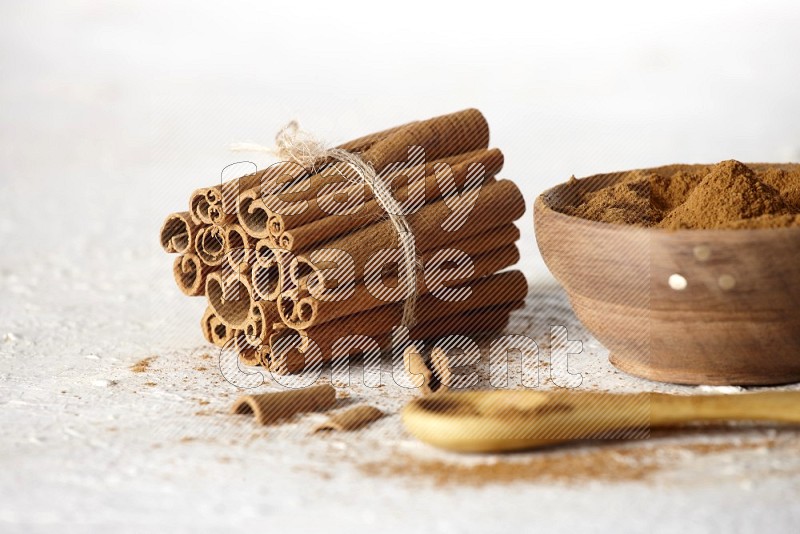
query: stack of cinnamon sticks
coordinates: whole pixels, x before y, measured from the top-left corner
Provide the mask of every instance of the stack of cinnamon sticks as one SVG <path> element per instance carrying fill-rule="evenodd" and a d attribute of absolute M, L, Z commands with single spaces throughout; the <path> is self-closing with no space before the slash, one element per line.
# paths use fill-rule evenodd
<path fill-rule="evenodd" d="M 527 293 L 527 281 L 519 271 L 507 271 L 520 257 L 515 243 L 520 235 L 513 223 L 524 214 L 524 200 L 513 182 L 495 178 L 504 163 L 501 150 L 489 147 L 489 126 L 479 111 L 472 109 L 400 126 L 345 143 L 336 148 L 355 154 L 371 166 L 402 208 L 400 215 L 413 237 L 415 272 L 409 273 L 396 221 L 387 216 L 387 206 L 354 166 L 341 161 L 330 152 L 314 155 L 310 161 L 283 162 L 235 180 L 193 192 L 188 211 L 168 215 L 160 233 L 163 250 L 178 254 L 173 269 L 178 288 L 189 296 L 207 296 L 208 306 L 200 324 L 207 340 L 218 346 L 236 349 L 243 363 L 264 365 L 277 374 L 300 371 L 313 359 L 325 360 L 389 347 L 395 327 L 407 326 L 412 340 L 459 334 L 468 335 L 503 330 L 512 311 L 521 306 Z M 410 299 L 412 320 L 408 322 Z"/>

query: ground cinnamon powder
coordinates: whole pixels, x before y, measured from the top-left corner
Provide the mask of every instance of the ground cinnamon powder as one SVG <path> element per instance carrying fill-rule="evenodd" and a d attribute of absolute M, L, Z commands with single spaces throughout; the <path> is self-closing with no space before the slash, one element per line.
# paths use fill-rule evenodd
<path fill-rule="evenodd" d="M 672 229 L 776 228 L 800 225 L 800 164 L 771 165 L 767 164 L 744 164 L 732 159 L 712 166 L 700 165 L 676 165 L 594 177 L 587 180 L 570 180 L 566 186 L 567 203 L 559 208 L 562 212 L 595 221 Z"/>
<path fill-rule="evenodd" d="M 450 460 L 418 458 L 410 454 L 395 454 L 389 460 L 363 463 L 359 466 L 362 472 L 371 476 L 403 477 L 440 486 L 483 486 L 489 484 L 535 483 L 544 484 L 581 485 L 592 481 L 609 483 L 648 482 L 660 473 L 684 465 L 694 456 L 758 453 L 771 450 L 795 451 L 800 445 L 795 431 L 787 430 L 785 435 L 772 436 L 766 435 L 755 436 L 746 440 L 722 440 L 675 443 L 636 441 L 627 443 L 601 440 L 586 448 L 562 447 L 528 454 L 499 456 L 493 461 L 480 460 L 470 463 L 460 462 L 457 456 Z M 701 433 L 709 431 L 699 426 L 696 431 Z M 739 457 L 731 460 L 737 463 L 743 460 Z M 668 433 L 654 432 L 654 437 Z M 787 467 L 785 474 L 792 476 Z"/>

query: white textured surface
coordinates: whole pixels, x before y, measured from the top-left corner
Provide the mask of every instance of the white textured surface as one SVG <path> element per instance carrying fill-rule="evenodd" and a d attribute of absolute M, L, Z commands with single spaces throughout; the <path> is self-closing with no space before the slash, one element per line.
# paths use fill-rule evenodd
<path fill-rule="evenodd" d="M 772 532 L 788 532 L 798 519 L 800 435 L 791 430 L 746 429 L 700 435 L 692 432 L 632 445 L 655 448 L 670 444 L 737 443 L 772 439 L 781 445 L 697 456 L 687 449 L 680 461 L 656 473 L 651 482 L 602 483 L 577 477 L 565 484 L 521 483 L 474 488 L 434 487 L 429 480 L 365 474 L 360 469 L 367 461 L 392 463 L 397 455 L 470 464 L 480 460 L 438 453 L 414 441 L 403 432 L 396 414 L 354 435 L 308 435 L 319 416 L 310 415 L 282 427 L 258 428 L 249 418 L 226 415 L 237 391 L 221 377 L 197 332 L 198 302 L 178 295 L 165 273 L 168 261 L 153 250 L 154 260 L 132 254 L 124 277 L 117 272 L 118 264 L 96 257 L 91 271 L 50 257 L 31 270 L 19 268 L 29 262 L 3 266 L 2 323 L 12 334 L 0 346 L 0 425 L 5 429 L 0 443 L 0 518 L 4 531 L 106 527 L 132 532 L 154 527 L 172 531 L 202 531 L 237 527 L 343 531 L 427 529 L 439 532 L 483 531 L 537 525 L 552 531 L 595 530 L 672 532 L 678 522 L 688 522 L 687 531 L 751 531 L 769 524 Z M 687 391 L 631 379 L 612 369 L 605 361 L 605 353 L 574 326 L 558 292 L 538 293 L 538 318 L 520 312 L 515 333 L 523 323 L 567 322 L 574 337 L 586 339 L 585 353 L 574 361 L 587 389 Z M 354 380 L 345 402 L 366 401 L 394 413 L 412 394 L 394 385 L 387 372 L 384 388 L 368 389 Z M 145 372 L 135 373 L 128 368 L 144 356 L 158 355 Z"/>
<path fill-rule="evenodd" d="M 614 532 L 791 532 L 800 521 L 797 434 L 747 428 L 705 436 L 689 433 L 648 444 L 746 441 L 773 437 L 781 446 L 709 455 L 690 455 L 649 482 L 491 485 L 483 488 L 437 488 L 426 482 L 364 475 L 358 465 L 400 453 L 465 462 L 419 445 L 402 432 L 396 415 L 352 436 L 307 437 L 314 416 L 274 430 L 257 428 L 248 420 L 225 415 L 236 392 L 202 356 L 209 351 L 199 334 L 200 300 L 184 298 L 172 285 L 170 261 L 157 247 L 157 230 L 165 214 L 183 207 L 192 188 L 211 183 L 231 157 L 224 147 L 233 140 L 268 141 L 275 129 L 292 117 L 335 141 L 396 123 L 469 106 L 481 107 L 491 122 L 494 142 L 507 153 L 506 175 L 520 182 L 527 199 L 569 176 L 681 161 L 797 159 L 799 143 L 796 57 L 800 16 L 796 3 L 692 2 L 643 13 L 639 3 L 560 5 L 529 13 L 480 7 L 446 20 L 443 8 L 405 3 L 379 22 L 359 17 L 349 26 L 327 7 L 276 8 L 262 3 L 239 3 L 219 10 L 190 3 L 6 2 L 1 10 L 0 164 L 0 531 L 142 530 L 197 531 L 230 529 L 364 531 L 369 530 Z M 611 369 L 601 348 L 587 339 L 579 364 L 588 388 L 687 391 L 631 379 Z M 533 323 L 573 321 L 560 294 L 542 285 Z M 354 385 L 350 397 L 393 410 L 411 395 L 389 385 L 376 391 Z M 546 281 L 525 215 L 522 268 L 534 279 Z M 147 372 L 134 374 L 128 367 L 146 356 L 158 355 Z M 344 12 L 377 14 L 372 8 L 343 5 Z M 304 35 L 280 21 L 302 19 Z M 329 65 L 346 57 L 350 71 Z M 421 24 L 422 16 L 443 25 Z"/>

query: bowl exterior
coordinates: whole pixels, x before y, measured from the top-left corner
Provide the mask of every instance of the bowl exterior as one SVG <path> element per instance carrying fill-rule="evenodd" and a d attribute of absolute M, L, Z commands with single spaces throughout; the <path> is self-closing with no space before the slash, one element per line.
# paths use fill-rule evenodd
<path fill-rule="evenodd" d="M 800 314 L 796 313 L 800 295 L 800 229 L 746 230 L 700 230 L 668 231 L 590 221 L 560 213 L 547 206 L 544 195 L 535 202 L 534 213 L 537 243 L 547 266 L 567 292 L 576 315 L 593 335 L 611 351 L 611 363 L 628 373 L 654 380 L 686 384 L 741 385 L 765 385 L 800 381 Z"/>

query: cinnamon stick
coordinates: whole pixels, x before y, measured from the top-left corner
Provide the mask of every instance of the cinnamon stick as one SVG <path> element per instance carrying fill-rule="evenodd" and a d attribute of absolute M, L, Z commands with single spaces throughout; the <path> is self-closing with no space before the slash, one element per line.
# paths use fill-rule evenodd
<path fill-rule="evenodd" d="M 288 419 L 300 413 L 315 411 L 326 410 L 334 406 L 336 399 L 335 389 L 330 385 L 319 385 L 302 389 L 242 396 L 235 402 L 231 410 L 232 414 L 253 414 L 257 422 L 262 425 L 273 424 L 280 421 Z"/>
<path fill-rule="evenodd" d="M 198 256 L 207 264 L 213 266 L 218 266 L 224 263 L 227 248 L 226 237 L 224 229 L 219 226 L 214 225 L 210 226 L 203 226 L 196 232 L 195 239 L 195 249 Z"/>
<path fill-rule="evenodd" d="M 305 329 L 344 317 L 393 304 L 402 300 L 397 298 L 390 300 L 391 296 L 383 294 L 381 299 L 375 296 L 365 284 L 360 283 L 353 286 L 353 293 L 351 297 L 340 301 L 327 301 L 308 296 L 298 299 L 295 305 L 296 309 L 292 315 L 295 319 L 286 323 L 289 326 L 296 329 Z M 474 281 L 513 265 L 519 260 L 519 253 L 516 245 L 510 244 L 472 258 L 473 271 L 469 275 L 460 277 L 461 284 Z M 421 277 L 418 289 L 418 296 L 429 294 L 431 289 L 425 282 L 425 278 Z M 397 276 L 385 281 L 386 285 L 390 287 L 397 284 Z M 428 259 L 433 255 L 428 253 Z"/>
<path fill-rule="evenodd" d="M 311 339 L 328 355 L 339 336 L 350 334 L 369 335 L 385 346 L 403 314 L 405 273 L 392 249 L 399 251 L 397 231 L 369 189 L 351 166 L 323 155 L 305 169 L 287 161 L 219 185 L 197 189 L 190 198 L 189 211 L 170 215 L 161 227 L 160 242 L 166 251 L 182 254 L 173 265 L 176 281 L 183 292 L 193 295 L 207 294 L 208 306 L 201 323 L 204 337 L 219 346 L 233 341 L 242 361 L 286 370 L 296 364 L 291 361 L 303 356 Z M 519 272 L 496 273 L 518 261 L 518 230 L 511 224 L 525 211 L 522 198 L 514 184 L 494 178 L 503 166 L 503 154 L 497 149 L 488 150 L 489 128 L 479 111 L 470 109 L 385 130 L 339 145 L 342 149 L 357 153 L 381 175 L 399 201 L 424 198 L 424 207 L 405 217 L 415 240 L 416 259 L 427 270 L 417 273 L 417 325 L 410 330 L 413 336 L 433 337 L 450 333 L 472 333 L 503 328 L 511 311 L 523 299 L 528 286 Z M 430 267 L 438 263 L 452 269 L 458 265 L 436 254 L 443 248 L 461 250 L 472 259 L 472 271 L 460 270 L 458 280 L 440 284 Z M 345 272 L 314 250 L 323 247 L 345 251 L 356 266 L 355 280 L 335 280 Z M 348 218 L 327 214 L 326 209 L 362 194 L 363 200 Z M 455 289 L 471 288 L 472 294 L 466 301 L 452 303 L 435 297 L 455 284 Z M 459 194 L 475 192 L 477 199 L 468 213 L 453 214 L 456 204 L 467 208 L 475 196 L 452 198 L 447 188 L 455 186 Z M 377 280 L 374 273 L 364 279 L 368 259 L 375 265 L 378 251 L 386 263 Z M 327 290 L 336 290 L 340 282 L 353 293 L 349 299 L 331 302 Z M 294 352 L 278 350 L 283 342 L 295 336 L 302 342 Z M 294 214 L 274 198 L 286 203 L 300 201 L 307 209 Z M 449 165 L 453 175 L 444 183 L 437 163 Z M 482 166 L 484 174 L 480 190 L 475 177 Z M 462 225 L 450 225 L 460 214 Z"/>
<path fill-rule="evenodd" d="M 525 206 L 522 196 L 515 184 L 507 180 L 501 180 L 484 186 L 477 200 L 468 215 L 468 220 L 454 231 L 444 231 L 441 224 L 451 215 L 451 211 L 444 201 L 439 201 L 422 209 L 406 218 L 414 236 L 417 251 L 426 251 L 485 232 L 492 229 L 504 226 L 516 220 L 524 214 Z M 326 243 L 324 248 L 338 249 L 347 252 L 354 260 L 356 272 L 356 279 L 362 279 L 364 266 L 371 255 L 381 249 L 398 248 L 398 234 L 391 221 L 385 220 L 335 239 Z M 306 253 L 300 253 L 299 257 L 314 265 Z"/>
<path fill-rule="evenodd" d="M 437 335 L 437 331 L 457 331 L 464 326 L 463 320 L 475 310 L 508 311 L 524 300 L 528 283 L 514 279 L 516 271 L 494 275 L 494 279 L 485 281 L 482 285 L 478 286 L 482 281 L 476 282 L 474 296 L 481 297 L 470 303 L 455 303 L 443 302 L 428 295 L 420 300 L 420 312 L 417 325 L 409 329 L 411 333 L 423 339 Z M 350 334 L 366 336 L 384 336 L 391 332 L 392 328 L 399 325 L 403 310 L 397 306 L 385 306 L 380 308 L 335 322 L 323 324 L 305 331 L 306 335 L 319 345 L 321 349 L 330 348 L 330 342 Z M 468 325 L 481 329 L 481 323 Z"/>
<path fill-rule="evenodd" d="M 475 257 L 491 250 L 512 244 L 520 239 L 519 229 L 512 223 L 507 225 L 489 230 L 446 245 L 446 248 L 462 251 L 471 257 Z M 307 279 L 313 274 L 315 278 L 314 285 L 318 286 L 320 291 L 331 286 L 327 279 L 326 270 L 315 266 L 308 259 L 293 257 L 287 266 L 286 271 L 295 285 L 303 291 L 308 285 Z M 444 247 L 422 252 L 421 257 L 423 265 L 430 260 L 433 255 Z"/>
<path fill-rule="evenodd" d="M 354 220 L 361 225 L 367 224 L 384 215 L 383 210 L 373 202 L 373 191 L 364 184 L 343 183 L 341 189 L 308 200 L 305 209 L 296 214 L 276 214 L 275 229 L 279 233 L 326 219 L 333 215 L 324 207 L 331 206 L 341 198 L 357 198 L 361 195 L 362 206 L 355 212 L 346 216 L 334 216 L 340 223 Z M 454 182 L 462 189 L 471 166 L 479 164 L 483 166 L 485 177 L 489 179 L 495 176 L 503 166 L 503 156 L 499 149 L 482 149 L 424 163 L 389 173 L 384 178 L 387 183 L 409 176 L 413 176 L 421 172 L 424 179 L 425 200 L 427 204 L 441 197 L 441 192 L 435 169 L 438 164 L 450 165 L 454 176 Z M 394 187 L 396 198 L 406 198 L 409 193 L 409 184 Z M 293 250 L 293 243 L 282 242 L 283 249 Z M 291 234 L 286 239 L 293 239 Z M 322 237 L 319 241 L 327 240 Z"/>
<path fill-rule="evenodd" d="M 256 301 L 252 303 L 249 315 L 245 323 L 243 331 L 246 335 L 258 339 L 261 344 L 268 343 L 271 336 L 275 332 L 274 325 L 281 321 L 275 303 L 266 301 Z"/>
<path fill-rule="evenodd" d="M 264 202 L 261 198 L 260 188 L 253 188 L 245 191 L 239 198 L 237 205 L 237 215 L 240 225 L 245 229 L 248 234 L 257 239 L 271 238 L 271 236 L 268 224 L 270 217 L 274 216 L 273 212 L 267 208 Z"/>
<path fill-rule="evenodd" d="M 391 341 L 391 331 L 376 331 L 369 325 L 367 317 L 362 316 L 356 319 L 350 318 L 343 321 L 339 332 L 327 327 L 338 323 L 329 323 L 317 329 L 302 331 L 287 329 L 274 335 L 270 340 L 271 356 L 269 368 L 271 372 L 278 374 L 290 374 L 302 371 L 307 365 L 306 353 L 312 340 L 319 349 L 322 361 L 329 361 L 335 356 L 334 351 L 336 342 L 348 335 L 371 337 L 383 349 L 389 348 Z M 458 334 L 472 337 L 502 330 L 507 326 L 511 312 L 524 306 L 524 300 L 518 300 L 481 309 L 474 309 L 458 314 L 422 323 L 408 330 L 412 339 L 423 340 Z"/>
<path fill-rule="evenodd" d="M 231 221 L 231 216 L 235 216 L 237 212 L 237 201 L 240 194 L 251 189 L 259 191 L 264 179 L 269 180 L 269 174 L 282 173 L 292 166 L 283 161 L 279 165 L 265 169 L 204 189 L 203 192 L 206 204 L 205 210 L 209 223 L 223 224 Z M 407 125 L 402 125 L 370 134 L 344 143 L 336 147 L 351 152 L 361 152 L 368 149 L 381 140 Z M 320 170 L 328 164 L 330 160 L 314 162 L 314 168 Z"/>
<path fill-rule="evenodd" d="M 251 283 L 256 295 L 260 298 L 269 301 L 276 301 L 283 288 L 285 274 L 280 249 L 262 247 L 258 246 L 257 251 L 256 261 L 252 268 L 252 272 Z"/>
<path fill-rule="evenodd" d="M 528 288 L 526 278 L 518 271 L 509 271 L 492 275 L 469 284 L 471 291 L 470 297 L 464 301 L 451 302 L 443 301 L 431 295 L 424 295 L 418 300 L 417 313 L 417 326 L 410 329 L 413 335 L 429 337 L 439 335 L 443 332 L 453 333 L 482 328 L 486 322 L 474 324 L 466 320 L 476 310 L 491 310 L 493 314 L 498 308 L 505 309 L 525 300 Z M 403 314 L 403 304 L 399 303 L 385 306 L 322 324 L 298 333 L 294 330 L 284 332 L 282 336 L 298 335 L 304 338 L 313 340 L 322 352 L 323 359 L 330 359 L 333 345 L 340 338 L 350 335 L 357 335 L 378 338 L 385 342 L 393 327 L 400 326 Z M 286 360 L 294 357 L 291 350 L 276 350 L 274 340 L 271 340 L 273 361 L 276 368 L 291 369 L 292 364 Z M 505 321 L 509 316 L 505 313 Z"/>
<path fill-rule="evenodd" d="M 475 310 L 470 310 L 464 313 L 422 323 L 409 330 L 415 339 L 432 339 L 448 335 L 459 334 L 479 336 L 484 334 L 502 331 L 508 324 L 511 313 L 525 306 L 524 299 Z"/>
<path fill-rule="evenodd" d="M 189 296 L 202 296 L 205 292 L 205 284 L 207 276 L 212 272 L 212 267 L 203 262 L 196 254 L 187 253 L 176 258 L 173 263 L 173 275 L 179 289 L 185 294 Z"/>
<path fill-rule="evenodd" d="M 464 356 L 461 352 L 456 355 L 451 355 L 446 347 L 435 346 L 431 350 L 431 365 L 434 374 L 439 384 L 438 391 L 447 391 L 453 389 L 464 389 L 468 388 L 473 389 L 477 384 L 477 376 L 461 375 L 453 372 L 453 368 L 457 368 L 465 363 L 460 359 Z"/>
<path fill-rule="evenodd" d="M 405 160 L 408 154 L 408 147 L 415 146 L 424 147 L 427 159 L 435 160 L 456 154 L 487 148 L 489 143 L 489 128 L 485 118 L 476 108 L 461 111 L 409 124 L 376 143 L 362 154 L 362 158 L 369 162 L 379 172 L 391 163 Z"/>
<path fill-rule="evenodd" d="M 419 325 L 432 321 L 468 312 L 472 310 L 486 308 L 524 300 L 527 294 L 528 286 L 524 275 L 519 271 L 507 271 L 489 276 L 465 285 L 471 288 L 471 296 L 465 300 L 450 302 L 441 300 L 430 294 L 422 296 L 418 301 L 416 318 Z M 324 323 L 307 331 L 310 337 L 316 341 L 315 333 L 326 334 L 318 336 L 322 339 L 326 337 L 328 332 L 340 335 L 344 332 L 365 335 L 373 335 L 389 332 L 393 327 L 401 324 L 403 307 L 401 302 L 385 306 L 354 315 L 342 321 L 331 323 Z M 351 327 L 358 332 L 346 332 L 346 327 Z"/>
<path fill-rule="evenodd" d="M 250 271 L 252 265 L 255 261 L 255 245 L 251 238 L 239 224 L 233 223 L 225 228 L 225 237 L 224 241 L 226 246 L 225 261 L 228 267 L 231 272 L 246 273 Z"/>
<path fill-rule="evenodd" d="M 219 318 L 221 322 L 232 328 L 241 329 L 245 327 L 250 312 L 251 306 L 254 301 L 252 288 L 248 278 L 237 274 L 224 278 L 219 272 L 212 272 L 206 277 L 206 292 L 210 306 Z"/>
<path fill-rule="evenodd" d="M 431 160 L 487 148 L 489 137 L 488 123 L 478 110 L 470 109 L 424 121 L 414 122 L 393 130 L 363 151 L 361 157 L 380 172 L 391 164 L 408 160 L 409 146 L 424 146 L 426 159 Z M 290 215 L 283 210 L 277 210 L 273 199 L 285 203 L 307 201 L 319 197 L 321 191 L 357 178 L 352 168 L 345 163 L 335 162 L 309 177 L 300 166 L 290 164 L 276 165 L 264 170 L 259 176 L 260 182 L 243 191 L 238 200 L 238 218 L 243 227 L 254 237 L 265 238 L 271 236 L 267 221 L 279 211 L 281 216 Z M 269 204 L 265 203 L 264 198 L 271 199 Z"/>
<path fill-rule="evenodd" d="M 270 237 L 261 239 L 255 242 L 254 251 L 255 252 L 254 261 L 257 262 L 261 259 L 271 260 L 274 255 L 273 250 L 278 249 L 277 243 Z"/>
<path fill-rule="evenodd" d="M 160 240 L 162 248 L 168 253 L 174 253 L 183 254 L 194 251 L 194 237 L 199 225 L 195 223 L 189 212 L 180 212 L 171 214 L 165 219 L 160 232 Z"/>
<path fill-rule="evenodd" d="M 409 147 L 415 146 L 424 147 L 426 160 L 436 160 L 449 156 L 487 148 L 489 140 L 489 129 L 485 119 L 479 111 L 474 109 L 468 109 L 462 111 L 408 124 L 392 132 L 361 153 L 362 159 L 369 163 L 378 173 L 396 162 L 407 162 Z M 306 177 L 287 174 L 285 167 L 267 176 L 266 192 L 271 191 L 279 194 L 281 202 L 306 201 L 319 196 L 320 192 L 334 185 L 356 178 L 351 167 L 345 163 L 334 162 L 322 172 Z M 267 205 L 271 210 L 277 212 L 273 205 Z"/>
<path fill-rule="evenodd" d="M 260 353 L 262 346 L 260 339 L 249 336 L 240 330 L 235 330 L 233 335 L 234 345 L 238 353 L 239 360 L 244 364 L 250 366 L 255 366 L 261 363 Z"/>
<path fill-rule="evenodd" d="M 365 405 L 360 405 L 334 414 L 326 421 L 316 426 L 312 432 L 331 431 L 353 431 L 358 430 L 384 417 L 387 415 L 376 407 Z"/>
<path fill-rule="evenodd" d="M 347 216 L 331 215 L 320 217 L 302 226 L 286 229 L 280 233 L 281 237 L 279 243 L 285 249 L 295 251 L 304 251 L 319 243 L 325 242 L 354 230 L 371 224 L 386 217 L 384 209 L 376 200 L 366 200 L 357 212 Z M 475 184 L 472 188 L 486 185 L 494 181 L 495 176 L 502 166 L 503 158 L 499 151 L 481 151 L 479 157 L 483 158 L 484 179 L 479 183 Z M 465 161 L 452 167 L 455 182 L 462 191 L 467 181 L 467 176 L 479 171 L 480 167 L 474 167 L 479 161 Z M 424 181 L 425 203 L 429 204 L 443 197 L 436 173 L 426 175 Z M 318 211 L 323 211 L 318 205 L 324 205 L 340 193 L 333 193 L 321 198 L 314 204 Z M 409 185 L 397 189 L 396 196 L 404 199 L 408 194 Z M 281 226 L 285 227 L 283 221 L 287 218 L 276 215 L 276 220 L 281 220 Z M 371 191 L 367 198 L 372 199 Z"/>
<path fill-rule="evenodd" d="M 206 340 L 216 346 L 221 348 L 225 346 L 234 334 L 234 330 L 230 328 L 220 321 L 218 317 L 211 307 L 208 306 L 201 320 L 201 330 Z"/>
<path fill-rule="evenodd" d="M 207 212 L 207 217 L 212 224 L 225 225 L 236 219 L 235 210 L 235 196 L 233 192 L 229 192 L 225 186 L 221 187 L 211 187 L 206 189 L 206 200 L 208 204 Z M 227 196 L 233 200 L 228 202 L 222 202 Z"/>
<path fill-rule="evenodd" d="M 497 228 L 453 242 L 441 247 L 428 250 L 421 252 L 419 257 L 422 268 L 437 256 L 443 254 L 445 250 L 452 249 L 463 252 L 472 258 L 496 249 L 511 245 L 519 239 L 520 233 L 514 224 L 510 224 Z M 307 287 L 309 277 L 314 276 L 311 282 L 314 287 L 315 295 L 321 295 L 322 291 L 329 288 L 333 289 L 333 284 L 328 281 L 328 269 L 335 269 L 339 266 L 335 261 L 325 262 L 325 268 L 319 265 L 315 266 L 309 261 L 300 257 L 291 259 L 286 269 L 295 285 L 301 289 Z M 397 278 L 397 264 L 385 266 L 390 268 L 393 280 Z M 389 275 L 389 270 L 385 268 L 384 272 L 387 285 L 391 282 Z M 337 279 L 336 284 L 341 284 Z"/>
<path fill-rule="evenodd" d="M 433 373 L 416 345 L 410 345 L 404 350 L 403 354 L 404 370 L 411 380 L 413 385 L 418 380 L 420 385 L 416 387 L 422 395 L 429 395 L 435 392 L 438 388 Z"/>
<path fill-rule="evenodd" d="M 207 198 L 208 188 L 202 188 L 193 192 L 190 198 L 190 210 L 189 208 L 190 215 L 196 225 L 205 224 L 212 224 L 208 211 L 210 207 Z"/>
<path fill-rule="evenodd" d="M 300 302 L 299 290 L 296 288 L 292 288 L 281 292 L 278 298 L 277 307 L 281 321 L 288 326 L 290 326 L 300 321 L 298 314 L 300 311 L 299 300 Z"/>
<path fill-rule="evenodd" d="M 251 306 L 249 314 L 237 342 L 236 347 L 239 352 L 240 359 L 249 365 L 268 364 L 269 350 L 269 339 L 276 332 L 275 327 L 280 320 L 275 303 L 266 301 L 253 301 Z"/>

